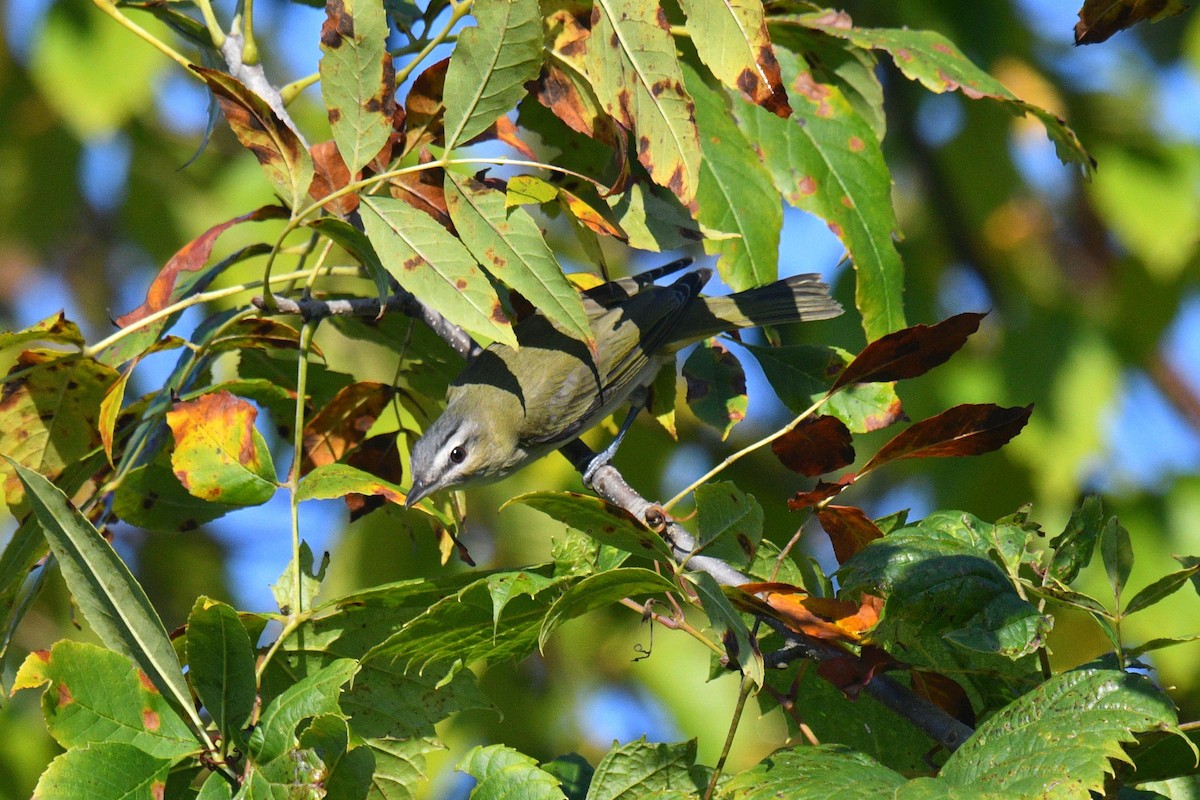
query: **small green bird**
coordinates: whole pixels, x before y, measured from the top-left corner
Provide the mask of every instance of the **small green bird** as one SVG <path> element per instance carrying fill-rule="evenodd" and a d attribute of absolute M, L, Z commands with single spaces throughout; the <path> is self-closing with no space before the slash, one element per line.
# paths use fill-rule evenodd
<path fill-rule="evenodd" d="M 843 311 L 816 274 L 800 275 L 727 296 L 710 297 L 699 294 L 713 270 L 704 268 L 687 273 L 668 286 L 650 285 L 650 281 L 688 265 L 691 259 L 670 264 L 639 277 L 605 284 L 583 294 L 597 351 L 594 357 L 585 343 L 558 330 L 545 315 L 533 314 L 514 325 L 519 348 L 494 343 L 469 363 L 448 389 L 446 409 L 414 444 L 411 455 L 412 487 L 406 498 L 406 509 L 437 490 L 500 480 L 583 434 L 628 400 L 634 410 L 613 445 L 594 461 L 589 473 L 612 456 L 626 428 L 644 403 L 645 391 L 665 364 L 673 362 L 677 351 L 689 344 L 733 329 L 833 318 Z"/>

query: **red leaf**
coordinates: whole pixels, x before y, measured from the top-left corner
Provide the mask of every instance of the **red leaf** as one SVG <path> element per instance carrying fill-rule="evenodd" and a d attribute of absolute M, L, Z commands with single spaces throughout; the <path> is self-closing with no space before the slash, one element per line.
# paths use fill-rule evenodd
<path fill-rule="evenodd" d="M 179 250 L 166 264 L 150 284 L 145 303 L 116 319 L 117 325 L 123 328 L 165 308 L 171 303 L 177 281 L 183 272 L 200 272 L 207 264 L 217 238 L 226 230 L 237 223 L 287 217 L 289 212 L 281 206 L 273 205 L 263 207 L 214 226 Z"/>
<path fill-rule="evenodd" d="M 1005 408 L 990 404 L 964 404 L 947 410 L 936 416 L 914 424 L 895 437 L 876 453 L 858 473 L 860 477 L 869 471 L 887 462 L 899 459 L 977 455 L 993 451 L 1007 443 L 1025 426 L 1032 412 L 1033 406 Z"/>
<path fill-rule="evenodd" d="M 807 477 L 815 477 L 849 465 L 854 461 L 855 455 L 850 432 L 840 420 L 832 416 L 819 416 L 804 420 L 792 430 L 772 443 L 772 450 L 786 467 Z"/>
<path fill-rule="evenodd" d="M 869 542 L 883 537 L 883 534 L 870 518 L 859 508 L 846 506 L 831 505 L 818 510 L 817 515 L 822 526 L 830 538 L 838 563 L 843 564 Z"/>
<path fill-rule="evenodd" d="M 797 511 L 814 506 L 825 500 L 833 497 L 839 494 L 856 480 L 856 476 L 852 473 L 847 473 L 831 483 L 819 481 L 814 489 L 808 492 L 797 492 L 793 498 L 787 501 L 790 510 Z"/>
<path fill-rule="evenodd" d="M 831 387 L 831 391 L 853 383 L 883 382 L 916 377 L 945 362 L 964 345 L 967 338 L 977 330 L 984 314 L 969 312 L 956 315 L 932 326 L 918 325 L 888 334 L 870 343 L 847 367 Z"/>
<path fill-rule="evenodd" d="M 330 194 L 345 187 L 352 180 L 349 171 L 335 143 L 332 139 L 314 145 L 309 149 L 314 165 L 314 178 L 308 190 L 313 200 L 321 200 Z M 325 203 L 322 207 L 330 213 L 344 218 L 358 208 L 359 202 L 358 194 L 350 193 Z"/>

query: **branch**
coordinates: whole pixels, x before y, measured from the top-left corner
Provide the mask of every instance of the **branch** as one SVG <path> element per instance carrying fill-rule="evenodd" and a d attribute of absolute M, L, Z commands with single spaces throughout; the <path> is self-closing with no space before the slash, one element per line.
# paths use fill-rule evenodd
<path fill-rule="evenodd" d="M 678 523 L 669 519 L 661 507 L 647 500 L 630 487 L 618 470 L 610 464 L 598 468 L 592 477 L 591 488 L 605 500 L 624 509 L 653 530 L 659 531 L 671 548 L 674 559 L 694 570 L 708 573 L 721 584 L 735 586 L 748 583 L 752 580 L 721 559 L 693 554 L 696 544 L 691 534 Z M 973 730 L 909 688 L 885 675 L 875 675 L 865 685 L 864 690 L 891 710 L 910 721 L 948 751 L 953 752 L 972 735 Z M 806 658 L 819 662 L 837 658 L 858 659 L 854 654 L 827 644 L 804 638 L 775 619 L 760 617 L 785 638 L 783 650 L 766 657 L 767 666 L 781 668 L 798 658 Z M 582 442 L 575 440 L 559 449 L 582 475 L 596 454 Z"/>
<path fill-rule="evenodd" d="M 399 289 L 383 300 L 376 298 L 360 298 L 325 300 L 308 297 L 295 300 L 278 295 L 271 295 L 279 313 L 299 315 L 305 322 L 323 319 L 330 316 L 361 316 L 377 318 L 387 311 L 396 311 L 418 319 L 423 322 L 466 360 L 471 360 L 478 355 L 481 349 L 462 328 L 452 323 L 439 313 L 405 290 Z M 268 304 L 262 296 L 255 296 L 251 302 L 259 310 L 270 311 Z"/>

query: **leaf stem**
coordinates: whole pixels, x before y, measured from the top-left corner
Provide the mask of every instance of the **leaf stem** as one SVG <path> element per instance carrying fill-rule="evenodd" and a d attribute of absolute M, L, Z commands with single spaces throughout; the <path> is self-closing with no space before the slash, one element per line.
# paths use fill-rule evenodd
<path fill-rule="evenodd" d="M 193 77 L 199 79 L 199 75 L 191 69 L 192 64 L 190 60 L 130 19 L 122 12 L 116 6 L 111 0 L 93 0 L 94 4 L 101 10 L 126 28 L 184 68 L 187 73 Z"/>
<path fill-rule="evenodd" d="M 448 39 L 457 23 L 470 11 L 474 0 L 465 0 L 460 3 L 451 3 L 452 11 L 449 19 L 442 29 L 433 38 L 428 40 L 414 58 L 396 72 L 395 81 L 396 86 L 403 84 L 408 78 L 416 67 L 431 53 L 433 49 Z"/>
<path fill-rule="evenodd" d="M 743 713 L 746 701 L 754 685 L 752 679 L 748 676 L 743 676 L 737 702 L 727 735 L 721 753 L 703 797 L 703 800 L 711 800 L 730 751 Z"/>
<path fill-rule="evenodd" d="M 214 46 L 219 49 L 223 46 L 226 40 L 226 35 L 219 23 L 212 8 L 210 0 L 196 0 L 196 4 L 200 11 Z"/>
<path fill-rule="evenodd" d="M 294 454 L 288 482 L 290 497 L 293 579 L 292 615 L 301 614 L 306 611 L 303 606 L 304 599 L 302 590 L 303 582 L 302 568 L 300 556 L 301 542 L 299 528 L 299 507 L 298 492 L 303 456 L 305 399 L 307 390 L 308 358 L 314 333 L 319 322 L 311 321 L 305 323 L 301 329 L 297 373 L 297 396 L 295 406 L 293 444 Z"/>
<path fill-rule="evenodd" d="M 242 0 L 243 6 L 243 17 L 242 30 L 243 34 L 242 63 L 251 66 L 259 64 L 259 56 L 255 39 L 253 35 L 253 0 Z"/>

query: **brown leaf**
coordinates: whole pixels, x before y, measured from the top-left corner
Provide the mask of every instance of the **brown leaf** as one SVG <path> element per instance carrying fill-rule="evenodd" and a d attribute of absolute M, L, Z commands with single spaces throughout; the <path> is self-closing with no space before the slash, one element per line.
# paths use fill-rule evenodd
<path fill-rule="evenodd" d="M 858 605 L 847 601 L 809 596 L 802 591 L 786 591 L 782 592 L 768 592 L 765 597 L 766 603 L 794 630 L 815 639 L 826 641 L 858 642 L 866 631 L 870 630 L 877 623 L 882 602 L 879 598 L 864 594 Z"/>
<path fill-rule="evenodd" d="M 897 662 L 883 650 L 874 646 L 868 645 L 862 647 L 857 657 L 850 654 L 821 661 L 817 667 L 817 674 L 840 690 L 850 699 L 854 699 L 873 678 L 876 673 L 896 666 Z"/>
<path fill-rule="evenodd" d="M 300 473 L 305 474 L 315 467 L 340 461 L 352 447 L 361 442 L 391 398 L 393 391 L 390 386 L 373 382 L 359 382 L 344 388 L 305 425 L 303 437 L 303 459 Z"/>
<path fill-rule="evenodd" d="M 564 188 L 559 187 L 558 198 L 563 210 L 581 224 L 596 233 L 613 237 L 621 241 L 628 241 L 628 236 L 615 221 L 609 219 L 606 212 L 590 204 L 578 195 Z"/>
<path fill-rule="evenodd" d="M 345 458 L 345 463 L 392 484 L 400 484 L 403 477 L 403 471 L 396 433 L 386 433 L 370 437 L 365 440 Z M 354 521 L 389 502 L 389 498 L 382 495 L 367 495 L 356 493 L 349 493 L 344 498 L 350 513 L 350 522 Z"/>
<path fill-rule="evenodd" d="M 486 132 L 476 139 L 476 141 L 486 138 L 494 138 L 511 147 L 530 160 L 537 160 L 537 154 L 520 137 L 518 127 L 506 116 L 500 116 Z"/>
<path fill-rule="evenodd" d="M 819 481 L 814 489 L 807 492 L 797 492 L 793 498 L 788 500 L 788 506 L 790 510 L 797 511 L 817 505 L 823 501 L 838 495 L 854 482 L 856 476 L 851 472 L 830 483 Z"/>
<path fill-rule="evenodd" d="M 333 139 L 314 144 L 309 150 L 314 166 L 314 177 L 308 191 L 313 200 L 319 201 L 336 191 L 344 188 L 351 180 L 351 175 Z M 323 204 L 323 208 L 330 213 L 343 218 L 356 210 L 359 204 L 359 199 L 356 193 L 348 193 Z"/>
<path fill-rule="evenodd" d="M 817 510 L 818 520 L 830 538 L 838 563 L 843 564 L 869 542 L 883 537 L 883 534 L 870 518 L 858 507 L 830 505 Z"/>
<path fill-rule="evenodd" d="M 978 455 L 996 450 L 1017 435 L 1027 422 L 1034 406 L 1005 408 L 992 404 L 964 404 L 947 410 L 936 416 L 916 423 L 895 437 L 876 453 L 858 473 L 859 477 L 887 462 L 905 458 L 918 458 Z"/>
<path fill-rule="evenodd" d="M 977 330 L 984 314 L 969 312 L 953 316 L 932 326 L 918 325 L 885 335 L 870 343 L 847 367 L 831 387 L 831 391 L 853 383 L 883 382 L 916 377 L 945 362 L 964 345 L 967 338 Z"/>
<path fill-rule="evenodd" d="M 288 210 L 277 205 L 263 207 L 214 226 L 179 250 L 166 264 L 153 280 L 148 290 L 146 301 L 140 306 L 116 319 L 116 324 L 123 328 L 161 310 L 171 303 L 176 284 L 183 272 L 199 272 L 205 267 L 218 237 L 227 229 L 240 222 L 284 218 L 288 216 Z"/>
<path fill-rule="evenodd" d="M 392 196 L 428 214 L 449 230 L 452 226 L 444 193 L 444 171 L 440 168 L 432 168 L 413 173 L 406 173 L 391 179 L 390 186 Z"/>
<path fill-rule="evenodd" d="M 970 700 L 962 686 L 950 678 L 939 673 L 922 671 L 914 669 L 910 671 L 912 689 L 916 694 L 929 700 L 960 721 L 972 727 L 975 725 L 975 714 Z"/>
<path fill-rule="evenodd" d="M 444 135 L 443 124 L 444 105 L 443 101 L 444 83 L 450 58 L 446 58 L 430 66 L 416 78 L 406 100 L 406 137 L 405 152 L 410 152 L 426 144 L 440 142 Z"/>
<path fill-rule="evenodd" d="M 788 469 L 809 477 L 815 477 L 849 465 L 854 461 L 855 454 L 850 433 L 844 423 L 832 416 L 819 416 L 806 419 L 789 432 L 772 443 L 772 451 Z"/>
<path fill-rule="evenodd" d="M 367 165 L 364 170 L 377 174 L 387 171 L 393 160 L 400 157 L 404 153 L 404 148 L 407 113 L 403 106 L 396 106 L 393 115 L 393 129 L 388 141 L 380 151 Z"/>
<path fill-rule="evenodd" d="M 1188 9 L 1189 5 L 1179 0 L 1086 0 L 1078 13 L 1079 20 L 1074 29 L 1076 46 L 1103 42 L 1118 32 L 1146 20 L 1156 22 L 1167 17 L 1177 15 Z"/>

